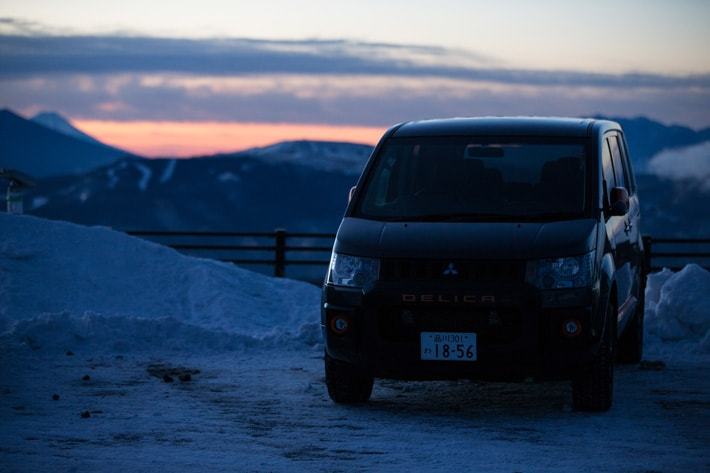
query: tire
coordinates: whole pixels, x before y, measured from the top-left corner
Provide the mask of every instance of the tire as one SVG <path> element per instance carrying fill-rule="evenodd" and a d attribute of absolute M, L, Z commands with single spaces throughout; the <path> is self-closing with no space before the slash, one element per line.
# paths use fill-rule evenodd
<path fill-rule="evenodd" d="M 644 290 L 642 289 L 640 299 L 636 311 L 632 320 L 628 324 L 624 333 L 619 341 L 618 361 L 622 363 L 631 363 L 636 364 L 641 361 L 643 354 L 644 311 L 645 301 Z"/>
<path fill-rule="evenodd" d="M 603 412 L 609 410 L 613 402 L 614 356 L 614 344 L 616 336 L 613 326 L 611 326 L 600 345 L 597 352 L 590 362 L 579 368 L 579 372 L 573 377 L 572 386 L 573 405 L 576 410 L 596 412 Z M 610 302 L 607 312 L 606 324 L 616 322 L 615 308 Z"/>
<path fill-rule="evenodd" d="M 341 404 L 351 404 L 364 403 L 368 401 L 371 395 L 374 381 L 372 376 L 368 375 L 353 365 L 332 358 L 326 354 L 325 357 L 325 367 L 326 383 L 329 395 L 332 401 Z"/>

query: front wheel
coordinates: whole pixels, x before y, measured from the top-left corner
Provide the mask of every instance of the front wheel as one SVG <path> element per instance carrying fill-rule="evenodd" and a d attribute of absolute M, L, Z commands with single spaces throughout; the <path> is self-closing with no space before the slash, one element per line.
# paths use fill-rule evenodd
<path fill-rule="evenodd" d="M 609 410 L 613 402 L 614 356 L 614 345 L 616 334 L 613 329 L 616 322 L 616 309 L 610 302 L 607 310 L 606 323 L 609 324 L 604 339 L 600 344 L 597 352 L 590 362 L 580 367 L 578 372 L 573 378 L 572 383 L 573 405 L 576 410 L 600 412 Z"/>
<path fill-rule="evenodd" d="M 326 383 L 329 395 L 332 400 L 337 403 L 348 404 L 363 403 L 368 401 L 371 395 L 373 387 L 373 378 L 355 366 L 332 358 L 326 354 L 325 357 L 325 367 Z"/>

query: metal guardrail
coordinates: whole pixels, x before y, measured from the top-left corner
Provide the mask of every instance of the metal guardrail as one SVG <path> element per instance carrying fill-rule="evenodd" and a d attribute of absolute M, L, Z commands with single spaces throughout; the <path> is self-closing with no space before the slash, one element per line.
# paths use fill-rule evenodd
<path fill-rule="evenodd" d="M 288 266 L 326 266 L 330 263 L 328 259 L 335 233 L 307 232 L 288 232 L 282 228 L 271 232 L 184 231 L 127 231 L 128 234 L 155 241 L 180 251 L 199 254 L 212 251 L 213 255 L 208 256 L 219 260 L 236 264 L 273 266 L 275 277 L 284 277 Z M 647 270 L 656 271 L 666 267 L 673 270 L 681 269 L 684 264 L 695 261 L 710 270 L 709 264 L 702 264 L 703 258 L 710 263 L 710 238 L 690 239 L 644 236 L 644 263 Z M 246 253 L 267 253 L 274 256 L 268 257 L 235 258 L 234 253 Z M 700 246 L 707 245 L 707 251 L 687 250 L 678 250 L 678 246 Z M 675 262 L 679 261 L 680 265 L 656 265 L 653 261 L 659 259 Z M 294 254 L 321 254 L 316 258 L 290 258 Z M 256 241 L 256 243 L 244 243 L 244 240 Z M 657 251 L 658 246 L 667 248 Z M 216 258 L 213 253 L 221 253 Z"/>
<path fill-rule="evenodd" d="M 128 234 L 159 242 L 176 250 L 191 252 L 221 252 L 230 256 L 214 258 L 226 262 L 250 265 L 271 265 L 274 269 L 274 277 L 285 277 L 286 267 L 290 265 L 313 266 L 326 266 L 330 263 L 328 259 L 300 258 L 288 258 L 289 253 L 328 253 L 328 258 L 336 235 L 332 233 L 306 232 L 288 232 L 283 229 L 277 229 L 272 232 L 233 232 L 211 231 L 127 231 Z M 273 258 L 233 258 L 235 252 L 265 253 L 273 253 Z M 263 244 L 254 243 L 243 244 L 243 240 L 255 240 Z M 236 239 L 239 243 L 227 243 Z M 313 241 L 321 241 L 321 244 L 313 244 Z M 196 244 L 189 240 L 200 240 Z M 328 240 L 328 244 L 322 243 L 323 240 Z M 298 244 L 288 244 L 294 241 Z"/>
<path fill-rule="evenodd" d="M 657 271 L 665 267 L 675 271 L 682 269 L 682 265 L 691 262 L 696 262 L 710 271 L 710 238 L 664 238 L 649 236 L 643 236 L 644 250 L 644 264 L 647 271 Z M 675 262 L 681 259 L 681 264 L 658 265 L 653 262 L 658 259 Z M 702 246 L 706 247 L 706 251 L 678 249 L 680 247 L 688 247 L 689 245 L 696 248 Z M 702 260 L 707 260 L 704 265 Z M 659 245 L 663 248 L 658 250 Z"/>

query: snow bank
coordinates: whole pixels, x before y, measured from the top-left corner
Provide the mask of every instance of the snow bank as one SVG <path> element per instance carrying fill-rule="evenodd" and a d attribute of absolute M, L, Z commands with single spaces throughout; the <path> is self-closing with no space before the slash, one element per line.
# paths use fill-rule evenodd
<path fill-rule="evenodd" d="M 645 344 L 646 354 L 650 356 L 662 356 L 673 359 L 710 355 L 710 272 L 695 264 L 690 264 L 676 274 L 667 269 L 657 273 L 649 275 L 646 292 L 645 331 Z"/>
<path fill-rule="evenodd" d="M 271 278 L 220 262 L 184 256 L 171 249 L 101 227 L 88 227 L 31 217 L 0 214 L 0 347 L 22 344 L 37 349 L 78 349 L 82 346 L 113 350 L 140 350 L 156 348 L 171 348 L 179 350 L 229 349 L 264 343 L 317 344 L 320 340 L 318 319 L 319 289 L 298 281 Z"/>

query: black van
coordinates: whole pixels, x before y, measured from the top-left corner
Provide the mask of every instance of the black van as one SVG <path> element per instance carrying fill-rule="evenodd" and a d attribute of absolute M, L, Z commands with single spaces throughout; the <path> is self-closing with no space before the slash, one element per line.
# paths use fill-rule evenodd
<path fill-rule="evenodd" d="M 325 344 L 325 371 L 329 396 L 338 403 L 366 402 L 371 395 L 374 378 L 423 380 L 468 378 L 509 381 L 571 379 L 574 407 L 584 410 L 605 411 L 612 405 L 614 359 L 637 363 L 641 359 L 645 278 L 638 198 L 623 131 L 617 123 L 605 120 L 542 118 L 458 118 L 403 123 L 390 128 L 379 142 L 355 188 L 338 232 L 323 292 L 322 321 Z"/>

